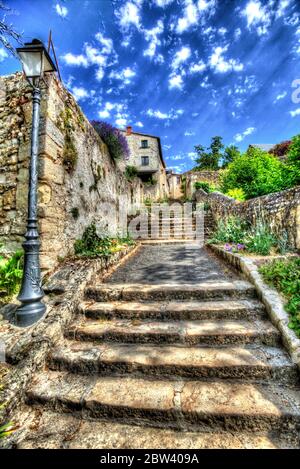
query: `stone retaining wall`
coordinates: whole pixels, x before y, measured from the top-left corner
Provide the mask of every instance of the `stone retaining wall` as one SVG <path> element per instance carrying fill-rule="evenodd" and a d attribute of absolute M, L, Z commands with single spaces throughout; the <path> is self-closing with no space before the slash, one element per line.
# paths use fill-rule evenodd
<path fill-rule="evenodd" d="M 50 77 L 42 93 L 40 131 L 39 164 L 39 229 L 41 237 L 41 266 L 43 271 L 51 270 L 56 266 L 59 258 L 72 254 L 75 239 L 80 238 L 86 226 L 95 221 L 100 230 L 107 231 L 115 234 L 124 230 L 126 226 L 124 215 L 128 209 L 131 213 L 143 200 L 143 186 L 138 178 L 130 184 L 118 169 L 107 148 L 88 121 L 71 95 L 55 77 Z M 13 75 L 0 78 L 0 243 L 3 243 L 8 251 L 12 251 L 21 246 L 25 229 L 27 207 L 28 171 L 30 149 L 31 103 L 31 90 L 19 72 Z"/>
<path fill-rule="evenodd" d="M 194 188 L 194 184 L 197 182 L 206 182 L 212 185 L 218 185 L 219 181 L 219 173 L 220 172 L 216 171 L 202 170 L 204 171 L 191 171 L 184 174 L 186 178 L 186 192 L 185 196 L 188 198 L 192 197 L 196 189 Z"/>
<path fill-rule="evenodd" d="M 244 202 L 239 202 L 220 193 L 215 192 L 208 194 L 203 193 L 203 191 L 197 191 L 194 198 L 199 202 L 208 202 L 210 206 L 214 220 L 224 219 L 229 216 L 234 216 L 245 219 L 255 226 L 261 220 L 265 222 L 276 236 L 282 240 L 286 237 L 291 247 L 300 249 L 300 186 L 294 188 L 260 197 L 254 198 Z"/>

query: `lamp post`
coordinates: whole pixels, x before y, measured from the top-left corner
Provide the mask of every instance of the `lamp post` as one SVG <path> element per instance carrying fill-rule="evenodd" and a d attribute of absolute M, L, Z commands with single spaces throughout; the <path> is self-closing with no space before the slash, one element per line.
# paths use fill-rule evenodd
<path fill-rule="evenodd" d="M 16 324 L 21 327 L 30 326 L 43 316 L 46 310 L 45 304 L 41 301 L 44 295 L 41 285 L 41 280 L 39 258 L 40 243 L 37 227 L 37 196 L 38 174 L 38 140 L 39 126 L 40 104 L 41 95 L 40 88 L 40 82 L 43 77 L 44 73 L 55 72 L 56 68 L 46 49 L 41 41 L 35 39 L 30 43 L 25 43 L 23 47 L 17 48 L 17 52 L 20 58 L 25 76 L 33 89 L 33 107 L 32 122 L 31 145 L 31 154 L 29 172 L 28 207 L 27 229 L 23 245 L 24 251 L 24 263 L 22 284 L 18 299 L 22 304 L 16 309 Z"/>

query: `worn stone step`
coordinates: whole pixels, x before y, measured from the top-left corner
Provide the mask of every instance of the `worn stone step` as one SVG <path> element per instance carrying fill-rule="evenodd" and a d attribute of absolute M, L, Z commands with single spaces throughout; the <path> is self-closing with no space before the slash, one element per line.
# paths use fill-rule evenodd
<path fill-rule="evenodd" d="M 299 390 L 283 386 L 217 381 L 180 381 L 154 380 L 126 377 L 106 377 L 82 376 L 58 372 L 49 371 L 36 375 L 33 383 L 27 392 L 27 403 L 39 404 L 62 411 L 79 411 L 84 415 L 96 418 L 126 419 L 126 423 L 144 424 L 189 429 L 207 428 L 233 430 L 261 431 L 275 429 L 290 431 L 300 426 L 300 413 Z"/>
<path fill-rule="evenodd" d="M 220 280 L 221 281 L 212 281 L 200 282 L 196 284 L 163 284 L 159 285 L 137 284 L 109 284 L 91 285 L 86 288 L 85 292 L 86 298 L 91 298 L 100 301 L 123 300 L 155 300 L 159 301 L 177 299 L 175 300 L 186 299 L 191 300 L 195 299 L 242 298 L 255 297 L 256 292 L 254 286 L 248 282 L 237 280 L 232 282 Z"/>
<path fill-rule="evenodd" d="M 49 360 L 49 365 L 52 369 L 69 371 L 77 373 L 109 375 L 113 374 L 150 375 L 158 379 L 163 378 L 176 379 L 180 377 L 193 379 L 204 378 L 257 380 L 266 379 L 277 380 L 285 384 L 298 382 L 297 367 L 291 361 L 287 354 L 278 348 L 265 346 L 203 347 L 187 347 L 171 345 L 165 346 L 159 345 L 104 343 L 100 344 L 67 340 L 55 348 Z"/>
<path fill-rule="evenodd" d="M 284 449 L 299 448 L 298 441 L 290 441 L 290 438 L 286 440 L 278 435 L 265 432 L 258 434 L 243 432 L 210 431 L 196 432 L 177 431 L 167 428 L 154 428 L 143 426 L 129 425 L 125 423 L 91 420 L 83 420 L 77 416 L 49 411 L 40 412 L 36 409 L 32 419 L 34 426 L 29 426 L 23 439 L 16 444 L 17 449 L 118 449 L 202 449 L 274 449 L 279 448 Z"/>
<path fill-rule="evenodd" d="M 128 343 L 157 343 L 155 344 L 173 343 L 195 345 L 201 344 L 212 345 L 217 345 L 259 343 L 272 346 L 277 345 L 280 340 L 280 332 L 268 321 L 223 320 L 173 321 L 131 320 L 88 320 L 81 324 L 76 323 L 66 330 L 66 336 L 80 340 L 107 341 L 114 341 Z"/>
<path fill-rule="evenodd" d="M 261 319 L 267 316 L 262 303 L 256 300 L 229 300 L 227 301 L 186 301 L 144 302 L 134 302 L 118 301 L 105 303 L 88 301 L 82 303 L 78 310 L 88 318 L 95 319 L 158 319 L 161 321 L 175 320 L 220 319 Z"/>

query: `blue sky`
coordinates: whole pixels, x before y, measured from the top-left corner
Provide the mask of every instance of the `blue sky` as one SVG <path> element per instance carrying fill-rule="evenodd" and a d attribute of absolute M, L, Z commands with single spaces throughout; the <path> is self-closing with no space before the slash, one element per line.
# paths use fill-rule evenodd
<path fill-rule="evenodd" d="M 243 151 L 251 143 L 277 143 L 300 132 L 300 105 L 292 101 L 293 81 L 300 78 L 300 0 L 294 0 L 58 0 L 6 0 L 5 4 L 15 9 L 15 14 L 7 18 L 16 28 L 23 32 L 25 41 L 36 37 L 46 42 L 49 30 L 51 29 L 64 83 L 75 96 L 88 118 L 105 120 L 121 128 L 131 124 L 134 130 L 160 136 L 167 166 L 181 172 L 194 166 L 194 144 L 208 145 L 212 136 L 221 134 L 225 144 L 237 144 Z M 17 61 L 0 48 L 1 75 L 11 73 L 20 68 Z"/>

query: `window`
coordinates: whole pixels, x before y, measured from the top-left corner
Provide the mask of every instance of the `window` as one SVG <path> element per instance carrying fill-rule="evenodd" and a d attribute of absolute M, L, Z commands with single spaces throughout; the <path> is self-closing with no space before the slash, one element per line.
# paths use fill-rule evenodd
<path fill-rule="evenodd" d="M 141 140 L 141 148 L 148 148 L 148 140 Z"/>
<path fill-rule="evenodd" d="M 142 166 L 146 166 L 149 165 L 149 157 L 147 156 L 142 156 L 141 158 L 141 162 Z"/>

